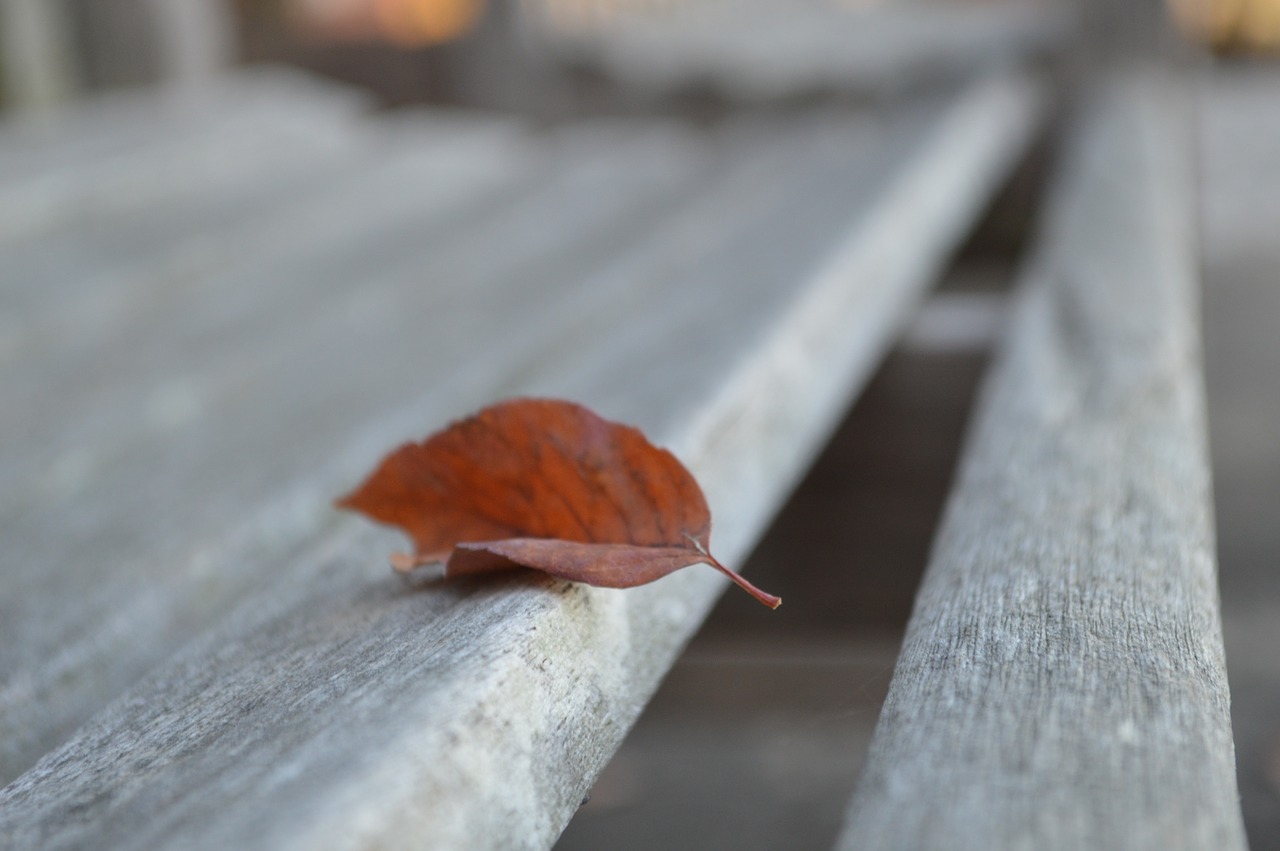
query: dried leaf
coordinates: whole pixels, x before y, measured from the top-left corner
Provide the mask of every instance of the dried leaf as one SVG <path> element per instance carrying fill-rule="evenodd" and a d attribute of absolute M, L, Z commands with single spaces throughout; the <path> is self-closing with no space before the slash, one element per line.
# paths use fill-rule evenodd
<path fill-rule="evenodd" d="M 706 563 L 721 571 L 766 605 L 776 608 L 781 600 L 758 589 L 709 555 L 710 513 L 696 480 L 670 452 L 653 446 L 637 429 L 604 420 L 583 406 L 558 400 L 518 399 L 496 404 L 418 443 L 409 443 L 392 452 L 360 487 L 335 504 L 405 530 L 415 543 L 415 556 L 393 555 L 392 563 L 401 573 L 427 563 L 444 561 L 446 577 L 525 567 L 598 586 L 621 588 L 649 583 L 687 565 Z"/>

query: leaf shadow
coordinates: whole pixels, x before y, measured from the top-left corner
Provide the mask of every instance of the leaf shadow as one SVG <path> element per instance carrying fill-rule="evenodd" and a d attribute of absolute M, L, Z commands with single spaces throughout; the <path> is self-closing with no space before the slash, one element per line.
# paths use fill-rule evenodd
<path fill-rule="evenodd" d="M 536 589 L 563 595 L 569 592 L 574 583 L 530 568 L 516 567 L 498 572 L 466 576 L 445 577 L 443 564 L 432 564 L 417 569 L 408 574 L 393 573 L 387 580 L 393 596 L 399 598 L 422 595 L 443 595 L 459 601 L 472 601 L 488 596 L 505 595 L 514 591 Z"/>

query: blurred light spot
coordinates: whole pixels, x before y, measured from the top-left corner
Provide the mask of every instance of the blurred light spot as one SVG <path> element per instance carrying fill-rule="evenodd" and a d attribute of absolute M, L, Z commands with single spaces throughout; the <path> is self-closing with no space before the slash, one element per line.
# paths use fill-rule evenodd
<path fill-rule="evenodd" d="M 1274 51 L 1280 49 L 1280 0 L 1169 0 L 1174 17 L 1182 31 L 1193 39 L 1205 42 L 1219 49 L 1259 51 Z"/>
<path fill-rule="evenodd" d="M 394 43 L 409 46 L 422 46 L 447 42 L 462 36 L 471 30 L 479 19 L 482 8 L 482 0 L 374 0 L 382 35 Z"/>
<path fill-rule="evenodd" d="M 295 27 L 308 34 L 328 41 L 364 41 L 383 40 L 402 47 L 420 47 L 444 43 L 464 36 L 474 28 L 484 13 L 485 0 L 289 0 L 288 15 Z"/>

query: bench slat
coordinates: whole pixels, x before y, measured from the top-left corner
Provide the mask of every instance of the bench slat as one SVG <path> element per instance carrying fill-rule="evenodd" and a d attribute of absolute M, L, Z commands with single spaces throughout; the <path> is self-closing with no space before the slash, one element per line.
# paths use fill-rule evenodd
<path fill-rule="evenodd" d="M 739 561 L 887 345 L 917 298 L 1026 143 L 1039 111 L 1038 91 L 1027 83 L 1001 79 L 976 86 L 906 138 L 891 133 L 877 139 L 864 181 L 850 186 L 844 222 L 821 247 L 805 242 L 803 216 L 779 244 L 813 253 L 770 267 L 746 249 L 761 238 L 757 227 L 732 216 L 745 206 L 744 181 L 721 193 L 729 233 L 690 231 L 713 210 L 694 206 L 670 222 L 651 220 L 652 239 L 580 278 L 547 306 L 516 300 L 526 320 L 493 327 L 470 320 L 454 331 L 485 343 L 467 350 L 473 363 L 412 358 L 409 363 L 439 370 L 409 385 L 431 390 L 361 431 L 327 468 L 299 479 L 297 493 L 268 507 L 259 529 L 223 543 L 196 569 L 202 583 L 221 574 L 257 577 L 251 597 L 0 793 L 0 830 L 20 847 L 340 847 L 539 848 L 549 846 L 725 583 L 714 571 L 688 570 L 641 589 L 611 591 L 522 576 L 406 588 L 384 568 L 393 536 L 323 508 L 340 475 L 352 479 L 393 441 L 498 395 L 550 388 L 598 407 L 606 415 L 639 423 L 686 460 L 703 483 L 716 517 L 716 549 L 726 559 Z M 694 326 L 679 308 L 683 296 L 700 305 L 733 299 L 735 290 L 706 271 L 739 256 L 751 260 L 737 271 L 752 299 Z M 644 323 L 650 343 L 642 360 L 620 366 L 609 352 L 633 320 Z M 426 312 L 421 327 L 445 334 L 449 315 Z M 770 213 L 782 230 L 796 212 L 783 205 Z M 681 373 L 669 398 L 659 379 Z M 143 597 L 139 609 L 175 602 Z M 523 281 L 508 278 L 513 297 Z"/>
<path fill-rule="evenodd" d="M 1039 253 L 1023 281 L 1008 341 L 987 386 L 839 848 L 848 849 L 1243 849 L 1217 593 L 1201 370 L 1187 117 L 1165 85 L 1136 72 L 1113 83 L 1089 110 L 1061 179 Z"/>

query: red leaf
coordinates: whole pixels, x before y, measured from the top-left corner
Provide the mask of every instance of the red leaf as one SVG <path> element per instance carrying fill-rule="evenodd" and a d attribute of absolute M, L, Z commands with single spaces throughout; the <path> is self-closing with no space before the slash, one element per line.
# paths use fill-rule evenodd
<path fill-rule="evenodd" d="M 637 429 L 606 421 L 581 405 L 557 400 L 519 399 L 496 404 L 418 443 L 409 443 L 392 452 L 363 484 L 335 504 L 405 530 L 415 543 L 415 556 L 393 555 L 392 564 L 402 573 L 424 563 L 444 561 L 446 577 L 523 567 L 594 585 L 621 588 L 645 584 L 691 564 L 705 563 L 717 568 L 766 605 L 776 608 L 782 600 L 759 590 L 709 555 L 710 513 L 696 480 L 670 452 L 653 446 Z"/>

